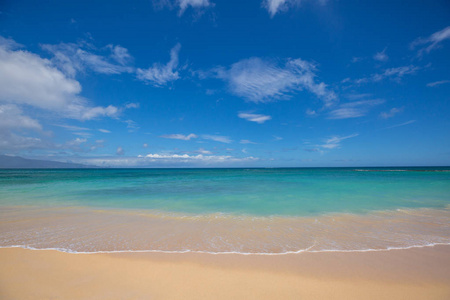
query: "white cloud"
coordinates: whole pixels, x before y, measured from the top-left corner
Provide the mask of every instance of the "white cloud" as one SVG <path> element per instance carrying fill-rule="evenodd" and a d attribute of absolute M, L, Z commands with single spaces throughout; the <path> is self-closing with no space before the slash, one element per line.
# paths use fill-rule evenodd
<path fill-rule="evenodd" d="M 147 148 L 148 146 L 147 142 L 146 144 L 145 142 L 143 145 L 143 148 Z"/>
<path fill-rule="evenodd" d="M 6 38 L 2 36 L 0 36 L 0 47 L 1 47 L 8 50 L 13 50 L 24 47 L 20 44 L 16 42 L 12 39 L 10 38 Z"/>
<path fill-rule="evenodd" d="M 387 54 L 386 53 L 387 48 L 386 47 L 383 51 L 379 52 L 378 52 L 374 55 L 373 59 L 381 62 L 385 62 L 389 60 L 389 58 Z"/>
<path fill-rule="evenodd" d="M 53 146 L 52 144 L 45 141 L 40 138 L 32 136 L 25 136 L 19 135 L 15 133 L 10 130 L 0 130 L 0 150 L 8 150 L 17 151 L 27 149 L 27 150 L 38 149 L 46 149 Z"/>
<path fill-rule="evenodd" d="M 132 120 L 124 120 L 126 121 L 122 121 L 127 124 L 128 132 L 136 132 L 139 128 L 140 130 L 140 128 L 136 122 Z"/>
<path fill-rule="evenodd" d="M 385 77 L 395 78 L 399 78 L 399 79 L 405 75 L 414 73 L 421 68 L 419 67 L 411 65 L 409 66 L 405 66 L 394 68 L 386 69 L 385 72 L 381 74 L 381 78 L 380 76 L 376 76 L 375 80 L 380 80 L 384 78 Z"/>
<path fill-rule="evenodd" d="M 384 128 L 385 129 L 390 129 L 400 127 L 411 124 L 416 122 L 416 120 L 412 120 L 402 123 L 391 126 Z"/>
<path fill-rule="evenodd" d="M 79 82 L 60 70 L 53 60 L 49 60 L 22 49 L 17 49 L 21 46 L 12 40 L 0 37 L 0 105 L 1 109 L 0 128 L 1 150 L 8 149 L 19 150 L 26 149 L 30 150 L 37 149 L 73 149 L 78 152 L 81 148 L 73 142 L 68 142 L 64 144 L 55 144 L 49 141 L 50 134 L 42 130 L 42 126 L 39 121 L 23 113 L 39 115 L 51 113 L 53 117 L 66 119 L 89 120 L 101 117 L 108 117 L 117 118 L 125 108 L 119 108 L 111 105 L 104 107 L 91 105 L 88 100 L 81 97 L 81 86 Z M 72 131 L 75 135 L 90 136 L 89 128 L 67 125 L 56 125 Z"/>
<path fill-rule="evenodd" d="M 76 95 L 81 92 L 81 85 L 76 81 L 65 76 L 62 72 L 55 68 L 49 60 L 40 57 L 32 53 L 20 50 L 14 51 L 0 46 L 0 101 L 5 101 L 30 105 L 46 109 L 62 109 L 69 102 L 73 101 Z"/>
<path fill-rule="evenodd" d="M 59 149 L 68 149 L 75 152 L 85 152 L 89 151 L 89 149 L 95 150 L 99 144 L 92 148 L 92 146 L 86 145 L 88 139 L 84 138 L 75 138 L 77 139 L 70 140 L 61 145 L 55 145 L 52 147 Z"/>
<path fill-rule="evenodd" d="M 450 83 L 450 80 L 442 80 L 440 81 L 432 82 L 427 84 L 427 87 L 433 87 L 438 86 L 444 84 Z"/>
<path fill-rule="evenodd" d="M 140 106 L 140 104 L 138 103 L 129 103 L 125 105 L 125 108 L 129 109 L 130 108 L 139 108 Z"/>
<path fill-rule="evenodd" d="M 351 134 L 353 135 L 343 136 L 344 137 L 338 136 L 333 136 L 327 139 L 326 138 L 325 144 L 319 146 L 325 149 L 333 149 L 338 148 L 341 146 L 341 142 L 344 140 L 358 136 L 360 134 Z"/>
<path fill-rule="evenodd" d="M 178 134 L 173 134 L 163 135 L 159 137 L 170 139 L 174 139 L 183 140 L 187 141 L 193 139 L 197 138 L 199 137 L 195 134 L 192 133 L 188 135 Z"/>
<path fill-rule="evenodd" d="M 434 33 L 428 37 L 426 38 L 419 38 L 414 41 L 410 44 L 410 49 L 414 49 L 419 46 L 423 46 L 418 50 L 418 55 L 421 56 L 425 53 L 424 52 L 428 53 L 432 50 L 440 47 L 442 42 L 446 40 L 450 39 L 450 26 L 447 27 L 439 31 Z"/>
<path fill-rule="evenodd" d="M 68 77 L 55 66 L 52 62 L 37 55 L 23 50 L 12 50 L 10 46 L 0 45 L 0 102 L 12 103 L 18 105 L 28 105 L 58 113 L 63 117 L 84 120 L 92 119 L 102 116 L 117 117 L 121 110 L 115 106 L 101 107 L 94 107 L 90 106 L 87 100 L 79 96 L 81 89 L 80 82 Z"/>
<path fill-rule="evenodd" d="M 179 15 L 182 15 L 188 7 L 191 7 L 195 9 L 204 8 L 208 7 L 212 5 L 209 1 L 210 0 L 178 0 L 179 8 L 180 8 L 179 13 Z"/>
<path fill-rule="evenodd" d="M 403 111 L 403 107 L 399 108 L 395 108 L 395 107 L 386 112 L 382 112 L 380 115 L 381 118 L 386 119 L 394 117 L 397 114 Z"/>
<path fill-rule="evenodd" d="M 67 143 L 66 141 L 66 144 L 68 147 L 73 146 L 78 146 L 82 144 L 87 142 L 87 139 L 83 138 L 76 138 L 76 139 L 68 141 Z"/>
<path fill-rule="evenodd" d="M 21 109 L 17 106 L 13 104 L 0 104 L 0 131 L 7 131 L 19 129 L 27 129 L 40 131 L 42 128 L 41 124 L 36 120 L 24 115 Z"/>
<path fill-rule="evenodd" d="M 213 3 L 208 0 L 153 0 L 153 5 L 155 9 L 160 9 L 164 7 L 168 7 L 171 9 L 175 8 L 178 9 L 178 16 L 182 16 L 186 10 L 190 7 L 200 13 L 203 9 L 214 6 L 214 3 Z"/>
<path fill-rule="evenodd" d="M 111 57 L 117 62 L 122 65 L 126 65 L 130 63 L 133 59 L 131 55 L 129 54 L 128 49 L 125 48 L 119 45 L 113 46 L 115 45 L 109 45 L 109 47 L 111 50 Z"/>
<path fill-rule="evenodd" d="M 118 155 L 122 155 L 121 156 L 125 154 L 123 153 L 125 153 L 123 148 L 120 146 L 119 146 L 116 151 L 117 156 Z"/>
<path fill-rule="evenodd" d="M 293 1 L 281 0 L 265 0 L 263 3 L 263 5 L 268 11 L 272 18 L 279 10 L 287 9 L 286 1 L 287 2 L 289 3 Z"/>
<path fill-rule="evenodd" d="M 259 124 L 261 124 L 271 119 L 272 119 L 272 117 L 268 115 L 257 114 L 243 113 L 239 113 L 238 116 L 240 118 L 246 119 L 246 120 L 258 123 Z"/>
<path fill-rule="evenodd" d="M 46 44 L 41 46 L 43 49 L 53 54 L 52 62 L 62 70 L 69 76 L 74 77 L 77 72 L 83 72 L 87 70 L 91 70 L 97 73 L 108 74 L 118 74 L 126 72 L 133 72 L 135 69 L 127 65 L 132 59 L 127 49 L 117 45 L 118 46 L 109 45 L 105 48 L 110 52 L 109 56 L 101 55 L 93 53 L 95 49 L 92 45 L 85 43 L 80 43 L 76 44 L 72 43 L 61 43 L 57 45 L 52 45 Z"/>
<path fill-rule="evenodd" d="M 380 99 L 376 99 L 372 100 L 364 100 L 345 103 L 341 104 L 335 109 L 329 112 L 328 119 L 344 119 L 361 117 L 367 114 L 371 107 L 384 103 L 384 100 Z"/>
<path fill-rule="evenodd" d="M 71 131 L 90 131 L 90 129 L 89 128 L 76 126 L 60 124 L 55 124 L 55 126 L 61 127 Z"/>
<path fill-rule="evenodd" d="M 260 58 L 250 58 L 234 63 L 229 69 L 221 68 L 214 69 L 215 76 L 228 82 L 231 92 L 254 102 L 266 102 L 279 99 L 288 98 L 292 93 L 297 91 L 306 90 L 312 93 L 324 101 L 326 105 L 331 105 L 337 98 L 334 92 L 327 89 L 327 85 L 322 82 L 316 82 L 315 78 L 317 69 L 315 64 L 299 59 L 289 59 L 281 66 L 271 61 L 264 60 Z"/>
<path fill-rule="evenodd" d="M 311 117 L 314 117 L 318 115 L 318 114 L 315 110 L 309 109 L 307 109 L 306 112 L 307 115 Z"/>
<path fill-rule="evenodd" d="M 103 133 L 111 133 L 111 131 L 104 129 L 99 129 L 97 130 Z"/>
<path fill-rule="evenodd" d="M 88 120 L 95 119 L 101 117 L 106 117 L 117 118 L 120 113 L 121 113 L 122 109 L 116 107 L 111 105 L 104 107 L 96 106 L 98 107 L 87 107 L 82 104 L 72 104 L 67 107 L 68 117 L 81 120 Z"/>
<path fill-rule="evenodd" d="M 136 74 L 137 72 L 137 78 L 156 87 L 160 87 L 167 84 L 169 82 L 179 79 L 178 66 L 179 59 L 178 58 L 181 46 L 179 43 L 171 49 L 170 56 L 170 61 L 165 65 L 158 63 L 153 64 L 153 66 L 147 69 L 142 69 L 138 68 Z"/>
<path fill-rule="evenodd" d="M 240 140 L 240 143 L 243 144 L 258 144 L 249 140 Z"/>
<path fill-rule="evenodd" d="M 211 155 L 212 153 L 211 151 L 203 149 L 204 148 L 201 148 L 199 149 L 195 152 L 206 155 Z"/>
<path fill-rule="evenodd" d="M 406 75 L 410 75 L 415 73 L 422 68 L 412 65 L 408 65 L 410 66 L 405 66 L 393 68 L 386 69 L 383 73 L 379 73 L 371 75 L 371 76 L 354 80 L 355 83 L 358 84 L 370 82 L 377 82 L 381 81 L 385 79 L 390 79 L 395 81 L 399 81 Z"/>
<path fill-rule="evenodd" d="M 104 167 L 185 167 L 194 167 L 227 166 L 234 165 L 238 166 L 243 164 L 247 165 L 260 159 L 252 156 L 242 157 L 236 157 L 228 155 L 209 155 L 208 151 L 204 150 L 205 153 L 192 155 L 186 154 L 160 153 L 150 153 L 145 155 L 131 156 L 125 156 L 121 155 L 104 157 L 84 157 L 78 156 L 69 158 L 72 162 L 81 163 L 89 165 Z"/>
<path fill-rule="evenodd" d="M 249 157 L 236 157 L 225 155 L 205 155 L 201 154 L 195 155 L 181 154 L 151 153 L 146 155 L 140 155 L 136 157 L 110 157 L 88 158 L 75 158 L 74 161 L 81 163 L 98 166 L 119 167 L 140 167 L 144 166 L 148 167 L 169 166 L 201 166 L 238 164 L 258 161 L 259 159 L 251 156 Z"/>
<path fill-rule="evenodd" d="M 307 1 L 305 0 L 263 0 L 262 5 L 263 7 L 267 9 L 271 17 L 272 17 L 279 12 L 287 11 L 290 7 L 294 6 L 302 4 L 301 3 Z M 317 1 L 312 1 L 318 3 L 322 5 L 326 3 L 328 1 L 326 0 L 315 0 Z"/>
<path fill-rule="evenodd" d="M 211 140 L 224 143 L 231 143 L 232 141 L 229 137 L 225 136 L 211 135 L 204 135 L 200 136 L 204 139 L 209 140 Z"/>

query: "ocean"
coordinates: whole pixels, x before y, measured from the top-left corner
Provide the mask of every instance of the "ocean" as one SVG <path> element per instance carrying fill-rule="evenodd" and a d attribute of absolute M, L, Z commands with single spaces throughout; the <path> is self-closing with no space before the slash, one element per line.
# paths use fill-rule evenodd
<path fill-rule="evenodd" d="M 446 244 L 450 244 L 450 168 L 434 168 L 315 168 L 231 169 L 38 169 L 0 170 L 0 247 L 20 247 L 36 249 L 56 249 L 67 252 L 82 253 L 140 251 L 145 252 L 194 252 L 274 255 L 307 251 L 379 251 Z"/>

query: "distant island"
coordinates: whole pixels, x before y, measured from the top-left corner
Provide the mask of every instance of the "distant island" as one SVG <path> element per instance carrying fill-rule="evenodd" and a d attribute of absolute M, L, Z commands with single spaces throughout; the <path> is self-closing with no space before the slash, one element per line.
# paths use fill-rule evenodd
<path fill-rule="evenodd" d="M 0 168 L 5 169 L 12 169 L 29 168 L 33 169 L 46 168 L 55 168 L 53 169 L 62 168 L 89 168 L 95 166 L 90 166 L 82 164 L 70 163 L 45 160 L 28 159 L 18 156 L 0 155 Z"/>

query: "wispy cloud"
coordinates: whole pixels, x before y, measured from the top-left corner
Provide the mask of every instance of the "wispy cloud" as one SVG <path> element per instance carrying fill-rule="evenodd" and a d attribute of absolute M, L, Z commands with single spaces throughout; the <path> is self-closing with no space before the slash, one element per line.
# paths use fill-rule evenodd
<path fill-rule="evenodd" d="M 272 117 L 268 115 L 257 114 L 245 113 L 240 113 L 239 112 L 238 117 L 249 121 L 259 123 L 257 124 L 262 124 L 267 121 L 271 119 Z"/>
<path fill-rule="evenodd" d="M 124 149 L 123 148 L 119 146 L 116 151 L 116 154 L 119 155 L 124 155 L 125 153 Z"/>
<path fill-rule="evenodd" d="M 403 111 L 404 108 L 403 107 L 399 108 L 395 108 L 395 107 L 386 112 L 382 112 L 380 115 L 381 118 L 386 119 L 394 117 L 394 116 Z"/>
<path fill-rule="evenodd" d="M 287 59 L 284 64 L 280 64 L 259 58 L 248 58 L 235 63 L 228 69 L 220 67 L 213 70 L 214 76 L 227 82 L 229 86 L 230 91 L 238 96 L 242 97 L 254 102 L 267 102 L 280 99 L 287 99 L 295 92 L 305 90 L 309 91 L 319 98 L 323 100 L 326 105 L 331 105 L 337 98 L 334 92 L 328 89 L 325 83 L 316 81 L 316 76 L 317 68 L 315 64 L 299 59 Z"/>
<path fill-rule="evenodd" d="M 135 132 L 139 129 L 140 129 L 139 125 L 136 122 L 132 120 L 124 120 L 123 122 L 127 124 L 128 132 Z"/>
<path fill-rule="evenodd" d="M 178 0 L 179 8 L 179 15 L 181 15 L 185 12 L 187 8 L 191 7 L 195 9 L 199 9 L 208 7 L 212 6 L 212 3 L 208 0 Z"/>
<path fill-rule="evenodd" d="M 192 133 L 188 135 L 178 134 L 172 134 L 164 135 L 160 136 L 160 137 L 168 139 L 173 139 L 184 140 L 186 141 L 197 138 L 199 137 L 195 134 Z"/>
<path fill-rule="evenodd" d="M 383 51 L 379 52 L 376 53 L 373 57 L 373 59 L 377 61 L 384 62 L 388 61 L 389 59 L 388 55 L 386 53 L 387 48 L 386 47 Z"/>
<path fill-rule="evenodd" d="M 450 80 L 442 80 L 440 81 L 432 82 L 427 84 L 428 87 L 433 87 L 438 86 L 444 84 L 450 83 Z"/>
<path fill-rule="evenodd" d="M 44 44 L 41 47 L 45 50 L 53 54 L 52 62 L 62 70 L 69 76 L 74 77 L 79 72 L 84 72 L 88 70 L 104 74 L 118 74 L 126 72 L 131 73 L 135 69 L 128 64 L 132 62 L 132 58 L 127 49 L 118 45 L 109 45 L 99 50 L 90 43 L 82 42 L 79 43 L 62 43 L 55 45 Z"/>
<path fill-rule="evenodd" d="M 305 2 L 305 0 L 263 0 L 262 5 L 265 9 L 266 8 L 270 15 L 270 17 L 274 17 L 274 15 L 280 12 L 286 11 L 291 7 L 300 5 L 303 2 Z M 328 1 L 326 0 L 320 0 L 316 1 L 313 2 L 315 2 L 323 5 Z"/>
<path fill-rule="evenodd" d="M 258 144 L 249 140 L 243 139 L 245 140 L 240 140 L 240 143 L 243 144 Z"/>
<path fill-rule="evenodd" d="M 104 129 L 99 129 L 97 130 L 103 133 L 111 133 L 111 131 Z"/>
<path fill-rule="evenodd" d="M 72 132 L 73 134 L 84 137 L 88 137 L 92 136 L 91 129 L 89 128 L 84 127 L 76 126 L 61 124 L 54 124 L 54 125 L 59 127 L 64 128 Z"/>
<path fill-rule="evenodd" d="M 345 103 L 341 104 L 335 109 L 329 112 L 328 119 L 341 119 L 356 118 L 364 116 L 368 113 L 371 107 L 381 104 L 385 102 L 383 99 L 375 99 L 373 100 L 364 100 Z"/>
<path fill-rule="evenodd" d="M 208 0 L 153 0 L 153 5 L 155 9 L 160 9 L 166 7 L 170 9 L 178 9 L 178 16 L 182 16 L 187 9 L 191 8 L 195 10 L 200 13 L 206 8 L 213 7 L 215 3 L 213 3 Z"/>
<path fill-rule="evenodd" d="M 91 129 L 89 128 L 76 126 L 61 124 L 56 124 L 54 125 L 59 127 L 64 128 L 71 131 L 90 131 Z"/>
<path fill-rule="evenodd" d="M 385 129 L 389 129 L 403 126 L 411 124 L 416 122 L 416 120 L 412 120 L 402 123 L 391 126 L 384 128 Z"/>
<path fill-rule="evenodd" d="M 311 116 L 309 117 L 314 117 L 318 116 L 318 115 L 317 111 L 311 109 L 307 109 L 306 111 L 306 115 Z"/>
<path fill-rule="evenodd" d="M 308 152 L 313 152 L 322 154 L 329 150 L 337 149 L 341 147 L 341 145 L 342 141 L 359 136 L 360 135 L 356 133 L 351 135 L 343 136 L 336 135 L 326 138 L 322 144 L 316 145 L 309 148 L 308 148 L 303 149 Z M 305 143 L 308 144 L 310 143 Z"/>
<path fill-rule="evenodd" d="M 201 135 L 202 139 L 211 140 L 218 142 L 227 143 L 231 143 L 232 141 L 229 137 L 225 136 L 211 135 Z"/>
<path fill-rule="evenodd" d="M 171 49 L 170 54 L 170 59 L 168 63 L 164 65 L 159 63 L 154 63 L 153 66 L 147 69 L 142 69 L 138 68 L 136 72 L 137 74 L 137 78 L 156 87 L 160 87 L 165 85 L 169 82 L 179 79 L 178 67 L 179 59 L 179 52 L 182 46 L 178 43 Z"/>
<path fill-rule="evenodd" d="M 383 73 L 377 73 L 370 76 L 354 80 L 353 82 L 357 84 L 359 84 L 371 82 L 377 82 L 381 81 L 385 79 L 390 79 L 394 81 L 399 81 L 406 75 L 414 74 L 415 73 L 422 68 L 417 66 L 411 65 L 407 66 L 404 66 L 393 68 L 386 69 Z"/>
<path fill-rule="evenodd" d="M 140 106 L 140 104 L 138 103 L 129 103 L 125 105 L 125 108 L 129 109 L 130 108 L 139 108 Z"/>
<path fill-rule="evenodd" d="M 410 44 L 410 48 L 413 49 L 419 48 L 418 51 L 418 55 L 421 56 L 425 53 L 427 53 L 427 54 L 432 50 L 441 47 L 442 42 L 446 40 L 450 39 L 450 26 L 447 27 L 439 31 L 434 33 L 428 37 L 426 38 L 419 38 L 414 41 Z"/>
<path fill-rule="evenodd" d="M 360 62 L 365 58 L 359 57 L 352 57 L 351 62 L 354 63 Z"/>
<path fill-rule="evenodd" d="M 278 141 L 283 140 L 283 138 L 278 136 L 272 136 L 274 137 L 274 141 Z"/>
<path fill-rule="evenodd" d="M 325 149 L 333 149 L 338 148 L 341 146 L 341 142 L 344 140 L 352 138 L 357 136 L 360 134 L 351 134 L 353 135 L 343 136 L 333 136 L 327 139 L 326 140 L 324 144 L 323 144 L 319 146 Z"/>
<path fill-rule="evenodd" d="M 108 45 L 108 46 L 111 50 L 112 53 L 111 54 L 112 59 L 113 59 L 120 64 L 125 66 L 126 65 L 130 63 L 133 59 L 133 57 L 129 54 L 128 49 L 125 48 L 119 45 Z"/>
<path fill-rule="evenodd" d="M 288 6 L 287 3 L 290 3 L 295 1 L 281 0 L 265 0 L 264 2 L 263 0 L 263 5 L 268 11 L 271 17 L 273 17 L 277 12 L 282 10 L 286 10 Z"/>
<path fill-rule="evenodd" d="M 211 155 L 212 153 L 211 151 L 203 149 L 204 148 L 200 148 L 196 151 L 194 152 L 199 153 L 205 155 Z"/>
<path fill-rule="evenodd" d="M 24 47 L 23 45 L 18 43 L 14 40 L 10 38 L 6 38 L 2 36 L 0 36 L 0 47 L 7 50 L 16 50 Z"/>
<path fill-rule="evenodd" d="M 41 124 L 36 120 L 23 114 L 22 109 L 17 106 L 13 104 L 0 104 L 0 132 L 4 132 L 14 130 L 23 130 L 23 129 L 39 131 L 42 130 Z"/>

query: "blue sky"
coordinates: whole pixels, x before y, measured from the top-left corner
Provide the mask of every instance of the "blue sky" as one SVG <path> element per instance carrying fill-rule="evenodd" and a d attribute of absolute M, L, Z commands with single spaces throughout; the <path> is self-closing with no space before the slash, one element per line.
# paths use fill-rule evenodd
<path fill-rule="evenodd" d="M 237 1 L 202 0 L 118 1 L 41 1 L 6 0 L 0 3 L 0 154 L 118 167 L 268 167 L 401 166 L 450 165 L 450 3 L 446 1 L 395 1 L 271 0 Z"/>

